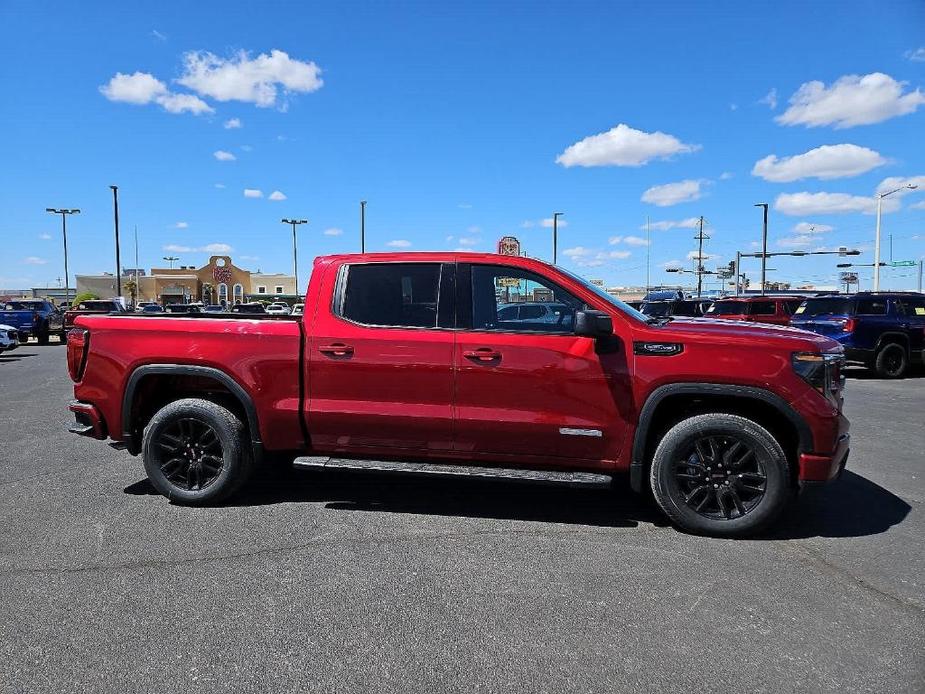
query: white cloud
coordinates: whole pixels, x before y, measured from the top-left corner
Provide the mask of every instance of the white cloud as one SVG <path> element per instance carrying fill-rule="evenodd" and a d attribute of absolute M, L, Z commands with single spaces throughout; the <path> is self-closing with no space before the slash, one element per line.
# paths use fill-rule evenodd
<path fill-rule="evenodd" d="M 242 145 L 239 146 L 242 151 L 249 152 L 253 151 L 253 146 L 246 144 Z"/>
<path fill-rule="evenodd" d="M 173 244 L 169 244 L 162 247 L 163 251 L 174 253 L 192 253 L 196 252 L 211 253 L 230 253 L 234 250 L 232 246 L 222 243 L 212 243 L 201 247 L 194 247 L 183 245 Z"/>
<path fill-rule="evenodd" d="M 287 199 L 287 196 L 279 190 L 274 190 L 268 197 L 269 200 L 274 201 L 282 201 Z"/>
<path fill-rule="evenodd" d="M 209 52 L 201 51 L 188 52 L 184 56 L 184 74 L 176 81 L 200 94 L 223 102 L 234 100 L 254 103 L 259 107 L 271 107 L 277 105 L 280 88 L 285 93 L 309 93 L 320 89 L 324 82 L 320 79 L 321 69 L 314 63 L 291 59 L 287 53 L 274 49 L 268 54 L 261 54 L 252 59 L 246 51 L 240 51 L 229 59 L 221 58 Z"/>
<path fill-rule="evenodd" d="M 213 243 L 202 247 L 199 250 L 203 252 L 216 253 L 230 253 L 234 251 L 233 247 L 227 244 L 219 243 Z"/>
<path fill-rule="evenodd" d="M 243 195 L 245 198 L 249 198 L 253 199 L 262 198 L 264 194 L 261 190 L 257 189 L 253 189 L 245 188 L 243 191 Z"/>
<path fill-rule="evenodd" d="M 774 120 L 783 125 L 804 125 L 808 127 L 831 125 L 837 128 L 845 128 L 882 122 L 891 118 L 912 113 L 925 102 L 925 95 L 918 89 L 903 94 L 906 83 L 898 81 L 883 73 L 872 73 L 864 76 L 847 75 L 840 78 L 829 87 L 820 81 L 812 81 L 803 84 L 789 100 L 790 107 Z"/>
<path fill-rule="evenodd" d="M 691 250 L 686 256 L 688 260 L 696 260 L 700 257 L 701 262 L 719 257 L 719 255 L 706 253 L 701 253 L 696 250 Z"/>
<path fill-rule="evenodd" d="M 925 191 L 925 175 L 909 177 L 889 177 L 885 179 L 877 186 L 876 193 L 878 194 L 898 189 L 897 192 L 884 199 L 884 204 L 891 198 L 899 198 L 911 193 Z M 908 189 L 909 184 L 915 187 L 913 189 Z"/>
<path fill-rule="evenodd" d="M 393 248 L 407 248 L 412 246 L 412 243 L 410 241 L 402 239 L 398 239 L 387 242 L 386 246 Z"/>
<path fill-rule="evenodd" d="M 680 260 L 674 259 L 661 263 L 661 267 L 665 269 L 672 268 L 672 269 L 679 268 L 683 267 L 683 262 Z"/>
<path fill-rule="evenodd" d="M 644 238 L 636 236 L 628 236 L 623 239 L 623 243 L 633 246 L 645 246 L 649 245 L 649 241 Z"/>
<path fill-rule="evenodd" d="M 187 222 L 183 221 L 177 221 L 173 226 L 174 228 L 179 229 L 185 229 L 189 226 Z"/>
<path fill-rule="evenodd" d="M 49 240 L 52 238 L 50 234 L 44 233 L 43 233 L 38 236 L 39 239 L 44 240 Z"/>
<path fill-rule="evenodd" d="M 859 213 L 871 214 L 875 213 L 877 204 L 874 197 L 848 195 L 850 194 L 820 192 L 816 193 L 800 192 L 791 194 L 780 194 L 776 199 L 774 205 L 775 210 L 790 216 L 800 216 L 830 214 Z M 886 197 L 883 202 L 883 212 L 892 212 L 899 208 L 899 201 Z"/>
<path fill-rule="evenodd" d="M 542 219 L 540 223 L 542 227 L 547 228 L 553 228 L 553 218 L 546 218 Z M 568 226 L 568 221 L 560 217 L 555 225 L 559 228 L 563 228 Z"/>
<path fill-rule="evenodd" d="M 800 235 L 824 233 L 832 231 L 835 227 L 823 224 L 816 224 L 804 221 L 797 224 L 793 227 L 793 231 Z"/>
<path fill-rule="evenodd" d="M 778 246 L 786 248 L 804 248 L 816 242 L 816 239 L 809 235 L 799 235 L 780 239 L 776 242 Z"/>
<path fill-rule="evenodd" d="M 623 237 L 621 236 L 613 236 L 608 239 L 609 244 L 614 245 L 621 243 L 623 241 Z"/>
<path fill-rule="evenodd" d="M 694 180 L 689 179 L 678 182 L 655 186 L 648 189 L 643 193 L 641 200 L 657 206 L 663 207 L 696 200 L 700 198 L 702 193 L 701 187 L 707 182 L 703 180 Z"/>
<path fill-rule="evenodd" d="M 767 181 L 780 182 L 789 182 L 811 177 L 826 180 L 859 175 L 887 163 L 887 160 L 874 150 L 852 144 L 822 145 L 799 155 L 780 158 L 772 154 L 756 162 L 751 174 L 760 177 Z"/>
<path fill-rule="evenodd" d="M 916 62 L 925 62 L 925 46 L 916 49 L 907 51 L 904 55 L 908 60 Z"/>
<path fill-rule="evenodd" d="M 236 117 L 228 120 L 224 122 L 223 127 L 226 129 L 238 129 L 243 127 L 242 121 Z"/>
<path fill-rule="evenodd" d="M 217 189 L 224 189 L 226 188 L 225 184 L 221 183 L 215 183 L 214 186 Z"/>
<path fill-rule="evenodd" d="M 167 40 L 167 36 L 161 32 L 156 29 L 152 29 L 150 33 L 151 36 L 159 41 L 163 42 Z"/>
<path fill-rule="evenodd" d="M 32 265 L 42 265 L 47 264 L 48 261 L 46 259 L 34 256 L 29 256 L 23 259 L 23 264 Z"/>
<path fill-rule="evenodd" d="M 728 172 L 722 172 L 719 177 L 720 180 L 728 180 L 733 178 L 734 174 L 731 172 L 726 171 Z"/>
<path fill-rule="evenodd" d="M 606 254 L 606 258 L 615 259 L 625 259 L 631 256 L 631 251 L 611 251 Z"/>
<path fill-rule="evenodd" d="M 582 246 L 577 246 L 575 247 L 567 248 L 563 250 L 563 255 L 569 258 L 573 259 L 578 258 L 585 257 L 591 254 L 590 250 Z"/>
<path fill-rule="evenodd" d="M 646 133 L 622 123 L 608 131 L 587 137 L 570 146 L 556 158 L 556 162 L 566 167 L 624 166 L 637 167 L 645 164 L 654 159 L 666 159 L 677 154 L 694 152 L 700 149 L 699 145 L 685 144 L 675 137 L 661 132 Z"/>
<path fill-rule="evenodd" d="M 778 94 L 776 88 L 772 88 L 765 96 L 758 101 L 758 103 L 765 104 L 772 110 L 776 109 L 778 104 Z"/>
<path fill-rule="evenodd" d="M 477 237 L 460 237 L 458 241 L 459 245 L 465 247 L 470 247 L 478 245 L 481 241 L 481 239 Z"/>
<path fill-rule="evenodd" d="M 339 236 L 343 234 L 343 230 L 339 228 L 332 228 L 324 229 L 323 234 L 329 236 Z"/>
<path fill-rule="evenodd" d="M 235 155 L 230 152 L 222 150 L 218 150 L 213 153 L 214 158 L 219 161 L 235 161 L 236 159 Z"/>
<path fill-rule="evenodd" d="M 190 112 L 196 115 L 215 112 L 207 103 L 194 95 L 169 92 L 165 84 L 149 73 L 139 72 L 131 74 L 116 73 L 107 84 L 99 87 L 99 91 L 110 101 L 141 105 L 157 103 L 170 113 Z"/>
<path fill-rule="evenodd" d="M 676 221 L 662 221 L 650 222 L 650 229 L 659 230 L 667 230 L 675 228 L 680 228 L 693 229 L 699 227 L 699 217 L 692 217 Z M 639 229 L 646 230 L 646 225 L 644 223 Z"/>

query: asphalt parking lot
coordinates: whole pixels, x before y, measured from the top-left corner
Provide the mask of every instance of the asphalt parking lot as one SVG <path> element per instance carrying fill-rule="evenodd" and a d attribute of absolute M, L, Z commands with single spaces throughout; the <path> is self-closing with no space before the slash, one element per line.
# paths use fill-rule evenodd
<path fill-rule="evenodd" d="M 925 377 L 886 383 L 852 371 L 846 395 L 854 442 L 849 467 L 840 481 L 802 495 L 773 535 L 760 540 L 726 541 L 687 536 L 665 525 L 653 508 L 627 491 L 590 491 L 493 483 L 416 480 L 275 470 L 226 508 L 191 509 L 172 505 L 149 488 L 140 461 L 105 444 L 68 435 L 70 387 L 61 346 L 25 346 L 0 357 L 0 687 L 3 692 L 186 692 L 191 691 L 490 692 L 790 691 L 925 692 Z"/>

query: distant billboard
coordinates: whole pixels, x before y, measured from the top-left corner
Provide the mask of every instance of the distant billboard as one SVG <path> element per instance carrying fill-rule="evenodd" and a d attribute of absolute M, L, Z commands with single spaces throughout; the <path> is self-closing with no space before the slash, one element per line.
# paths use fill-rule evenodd
<path fill-rule="evenodd" d="M 521 246 L 519 241 L 516 237 L 510 236 L 505 236 L 498 240 L 498 254 L 509 256 L 521 256 Z"/>

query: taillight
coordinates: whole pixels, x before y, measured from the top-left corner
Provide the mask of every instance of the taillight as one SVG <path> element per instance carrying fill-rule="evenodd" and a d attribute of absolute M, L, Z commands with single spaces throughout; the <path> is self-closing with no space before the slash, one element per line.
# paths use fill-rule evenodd
<path fill-rule="evenodd" d="M 842 328 L 843 332 L 849 333 L 854 331 L 856 322 L 854 318 L 850 318 L 845 320 Z"/>
<path fill-rule="evenodd" d="M 33 324 L 37 324 L 40 320 L 40 315 L 37 311 L 33 311 Z"/>
<path fill-rule="evenodd" d="M 81 328 L 72 328 L 67 334 L 67 361 L 68 371 L 70 376 L 74 382 L 79 382 L 82 376 L 86 362 L 89 340 L 89 331 Z"/>

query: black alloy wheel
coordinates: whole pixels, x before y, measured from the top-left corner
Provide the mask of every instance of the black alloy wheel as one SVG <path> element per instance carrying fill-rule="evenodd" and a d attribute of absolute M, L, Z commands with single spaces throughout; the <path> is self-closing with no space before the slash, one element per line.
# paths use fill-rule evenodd
<path fill-rule="evenodd" d="M 901 344 L 892 343 L 883 347 L 877 355 L 875 362 L 875 370 L 877 374 L 884 378 L 901 378 L 905 373 L 907 368 L 908 362 L 906 351 Z"/>
<path fill-rule="evenodd" d="M 207 487 L 219 477 L 223 467 L 223 448 L 216 432 L 210 425 L 199 419 L 185 418 L 174 420 L 171 424 L 160 431 L 155 443 L 163 453 L 160 463 L 160 468 L 166 479 L 175 485 L 188 491 L 198 491 Z"/>
<path fill-rule="evenodd" d="M 685 503 L 697 513 L 709 519 L 722 520 L 745 516 L 756 508 L 766 493 L 767 477 L 752 447 L 736 436 L 704 436 L 694 440 L 675 463 L 675 478 L 684 498 Z"/>

